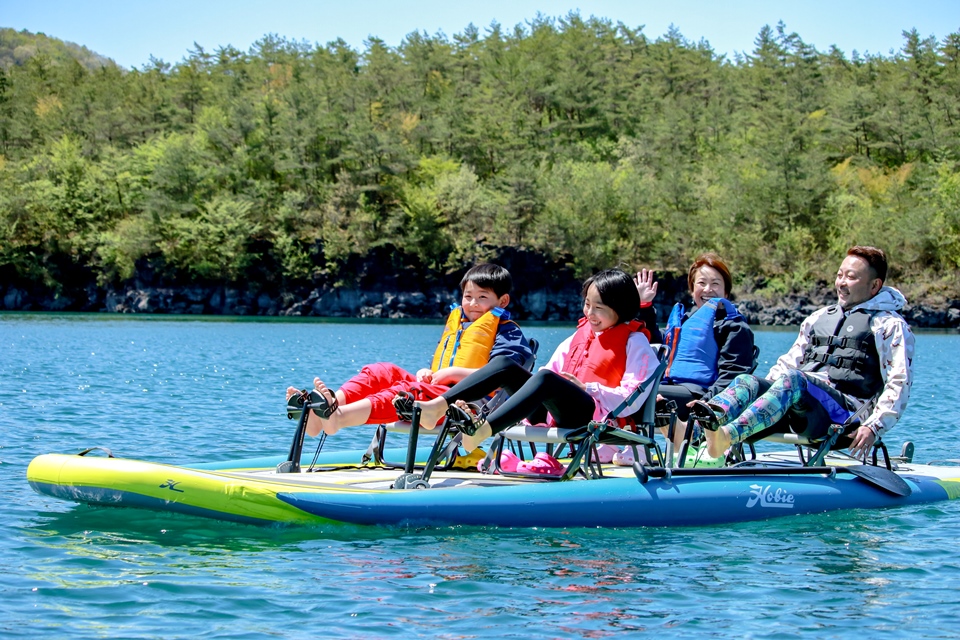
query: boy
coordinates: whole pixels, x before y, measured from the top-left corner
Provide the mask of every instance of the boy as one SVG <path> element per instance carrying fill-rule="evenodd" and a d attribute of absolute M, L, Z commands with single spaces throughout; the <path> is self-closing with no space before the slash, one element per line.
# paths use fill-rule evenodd
<path fill-rule="evenodd" d="M 451 386 L 485 364 L 493 357 L 504 355 L 522 365 L 533 353 L 517 324 L 510 320 L 505 308 L 509 303 L 513 279 L 507 270 L 497 265 L 486 263 L 477 265 L 468 270 L 461 281 L 462 304 L 453 308 L 448 318 L 430 368 L 421 369 L 414 375 L 391 363 L 377 363 L 362 367 L 361 372 L 346 382 L 334 393 L 318 378 L 314 378 L 313 409 L 308 417 L 307 433 L 315 437 L 322 431 L 331 436 L 343 427 L 393 422 L 399 419 L 393 400 L 400 392 L 409 392 L 417 399 L 429 400 L 437 397 Z M 287 391 L 287 400 L 301 391 L 290 386 Z"/>

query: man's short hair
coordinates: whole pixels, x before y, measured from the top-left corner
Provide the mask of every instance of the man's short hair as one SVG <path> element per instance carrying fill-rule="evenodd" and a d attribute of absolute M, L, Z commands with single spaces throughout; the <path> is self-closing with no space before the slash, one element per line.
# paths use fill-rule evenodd
<path fill-rule="evenodd" d="M 492 263 L 481 263 L 470 268 L 464 275 L 460 283 L 461 292 L 469 282 L 473 282 L 474 285 L 481 288 L 493 290 L 496 296 L 500 297 L 512 291 L 512 277 L 509 271 L 503 267 Z"/>
<path fill-rule="evenodd" d="M 879 278 L 883 283 L 886 280 L 887 272 L 887 259 L 885 254 L 881 249 L 870 246 L 862 246 L 858 245 L 849 248 L 846 255 L 858 257 L 867 262 L 874 275 L 875 278 Z"/>

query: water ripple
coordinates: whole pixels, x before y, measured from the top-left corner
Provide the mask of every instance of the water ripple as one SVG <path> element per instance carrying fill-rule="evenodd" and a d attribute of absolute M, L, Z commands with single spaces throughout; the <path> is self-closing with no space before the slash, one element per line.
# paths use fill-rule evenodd
<path fill-rule="evenodd" d="M 0 314 L 0 498 L 5 506 L 0 551 L 3 637 L 65 636 L 78 638 L 229 637 L 405 637 L 606 638 L 625 633 L 656 633 L 694 637 L 839 638 L 861 633 L 953 638 L 959 625 L 960 562 L 952 533 L 960 526 L 960 504 L 942 503 L 877 512 L 852 511 L 733 525 L 667 530 L 500 530 L 491 528 L 255 527 L 177 515 L 75 505 L 36 495 L 24 480 L 27 463 L 40 453 L 106 446 L 119 455 L 177 463 L 275 454 L 286 450 L 294 426 L 281 412 L 285 386 L 308 386 L 315 375 L 337 385 L 369 361 L 385 359 L 414 370 L 425 365 L 439 330 L 437 325 L 241 321 Z M 960 335 L 931 333 L 918 336 L 917 381 L 907 418 L 891 435 L 891 449 L 907 438 L 917 442 L 917 459 L 960 458 L 952 415 L 944 425 L 944 407 L 956 407 Z M 762 331 L 757 335 L 767 366 L 794 338 L 790 332 Z M 570 328 L 532 327 L 546 358 Z M 348 449 L 367 446 L 369 429 L 339 433 L 327 446 Z"/>

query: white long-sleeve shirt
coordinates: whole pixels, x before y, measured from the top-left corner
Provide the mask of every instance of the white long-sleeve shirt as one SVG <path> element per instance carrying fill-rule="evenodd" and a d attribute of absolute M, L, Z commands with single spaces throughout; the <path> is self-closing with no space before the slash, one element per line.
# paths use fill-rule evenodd
<path fill-rule="evenodd" d="M 906 301 L 902 294 L 894 288 L 885 286 L 871 299 L 853 307 L 850 311 L 864 309 L 876 313 L 871 320 L 871 327 L 880 361 L 884 386 L 871 413 L 861 421 L 861 425 L 871 427 L 880 436 L 896 424 L 906 408 L 912 384 L 912 365 L 915 341 L 909 325 L 897 312 L 905 306 Z M 815 322 L 828 308 L 823 308 L 813 313 L 802 323 L 798 337 L 787 353 L 781 356 L 767 374 L 766 379 L 773 380 L 785 374 L 788 369 L 800 369 L 806 348 L 809 344 Z M 831 384 L 826 370 L 806 373 Z M 856 403 L 860 403 L 855 398 L 851 398 Z"/>

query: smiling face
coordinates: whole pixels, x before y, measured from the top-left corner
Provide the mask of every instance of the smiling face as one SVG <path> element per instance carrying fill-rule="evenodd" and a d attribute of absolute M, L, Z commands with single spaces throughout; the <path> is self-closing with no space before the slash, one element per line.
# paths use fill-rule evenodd
<path fill-rule="evenodd" d="M 613 309 L 602 302 L 600 295 L 595 285 L 591 285 L 588 289 L 584 297 L 583 314 L 595 332 L 600 332 L 615 325 L 619 322 L 619 318 L 617 314 Z"/>
<path fill-rule="evenodd" d="M 695 306 L 699 308 L 711 299 L 719 297 L 723 298 L 727 297 L 724 280 L 720 272 L 716 269 L 707 265 L 703 265 L 697 271 L 694 277 L 692 295 Z"/>
<path fill-rule="evenodd" d="M 848 310 L 857 305 L 870 299 L 876 295 L 882 286 L 882 280 L 875 276 L 867 261 L 857 256 L 848 255 L 843 261 L 837 273 L 835 284 L 839 304 L 843 309 Z"/>
<path fill-rule="evenodd" d="M 465 317 L 469 322 L 473 322 L 480 318 L 483 314 L 491 310 L 496 307 L 506 307 L 509 302 L 509 293 L 498 297 L 492 289 L 480 287 L 471 281 L 468 281 L 463 289 L 461 304 Z"/>

